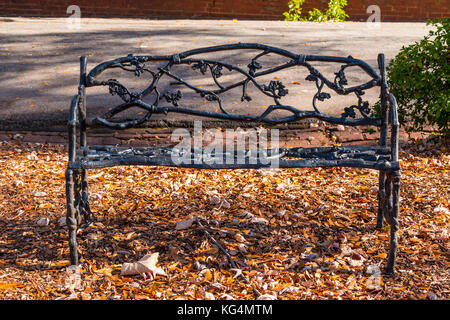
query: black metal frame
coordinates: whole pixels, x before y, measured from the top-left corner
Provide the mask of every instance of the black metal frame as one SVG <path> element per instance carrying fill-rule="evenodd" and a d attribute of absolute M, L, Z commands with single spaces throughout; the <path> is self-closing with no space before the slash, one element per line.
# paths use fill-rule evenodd
<path fill-rule="evenodd" d="M 378 56 L 379 73 L 365 62 L 354 58 L 300 55 L 281 49 L 264 45 L 239 43 L 235 44 L 196 49 L 169 56 L 129 56 L 102 63 L 87 73 L 87 57 L 80 58 L 80 82 L 77 95 L 73 98 L 70 110 L 68 126 L 69 134 L 69 159 L 66 175 L 67 223 L 69 230 L 70 259 L 72 264 L 78 264 L 76 232 L 78 228 L 87 226 L 92 219 L 88 198 L 87 170 L 122 165 L 154 165 L 188 167 L 203 169 L 227 169 L 258 168 L 270 166 L 259 162 L 240 164 L 210 164 L 206 163 L 176 164 L 171 161 L 169 148 L 122 148 L 110 146 L 88 146 L 86 138 L 87 121 L 86 116 L 86 87 L 108 86 L 111 94 L 119 96 L 124 102 L 94 120 L 94 124 L 116 129 L 123 129 L 140 125 L 149 119 L 154 114 L 174 112 L 226 120 L 233 120 L 273 124 L 292 122 L 307 118 L 314 118 L 331 123 L 353 126 L 370 125 L 381 127 L 379 146 L 367 147 L 362 146 L 282 149 L 279 168 L 333 167 L 337 166 L 375 169 L 380 171 L 379 180 L 377 227 L 382 228 L 384 217 L 391 227 L 390 250 L 386 272 L 393 275 L 396 254 L 397 240 L 400 180 L 401 172 L 398 158 L 399 148 L 397 105 L 395 98 L 389 91 L 386 79 L 385 59 L 383 53 Z M 310 72 L 306 79 L 315 83 L 317 91 L 312 100 L 313 111 L 305 111 L 279 102 L 288 92 L 281 81 L 271 81 L 267 84 L 260 84 L 257 78 L 294 66 L 303 66 Z M 247 88 L 250 82 L 261 92 L 275 100 L 259 117 L 228 112 L 222 104 L 221 95 L 236 87 L 242 87 L 242 100 L 251 101 Z M 180 91 L 167 90 L 162 94 L 157 86 L 161 77 L 169 77 L 176 81 L 170 85 L 187 87 L 208 101 L 215 102 L 220 112 L 205 111 L 179 106 L 183 96 Z M 105 70 L 115 68 L 131 72 L 138 76 L 148 72 L 152 78 L 151 84 L 141 92 L 133 92 L 117 80 L 99 81 L 95 78 Z M 261 50 L 249 63 L 246 70 L 238 66 L 218 61 L 192 57 L 205 53 L 229 50 L 250 50 Z M 331 94 L 323 91 L 325 86 L 340 95 L 355 94 L 358 103 L 345 108 L 340 118 L 321 113 L 316 103 L 331 98 Z M 206 90 L 190 84 L 170 70 L 178 64 L 186 64 L 205 75 L 209 73 L 218 87 L 214 90 Z M 380 87 L 381 117 L 372 117 L 369 103 L 362 99 L 363 91 L 375 87 Z M 345 68 L 357 66 L 366 72 L 372 80 L 358 86 L 349 87 L 345 74 Z M 341 67 L 331 82 L 312 66 L 310 62 L 323 62 L 340 63 Z M 269 54 L 276 54 L 289 59 L 286 63 L 264 70 L 258 59 Z M 112 120 L 114 116 L 132 107 L 139 107 L 147 113 L 139 119 L 131 120 Z M 241 73 L 244 79 L 226 87 L 219 80 L 224 69 Z M 150 70 L 145 63 L 150 61 L 165 61 L 166 65 L 156 71 Z M 268 117 L 274 110 L 285 110 L 293 115 L 278 118 Z M 153 103 L 143 102 L 144 98 L 151 95 L 155 97 Z M 391 130 L 390 146 L 388 140 L 389 126 Z M 162 105 L 165 100 L 169 105 Z"/>

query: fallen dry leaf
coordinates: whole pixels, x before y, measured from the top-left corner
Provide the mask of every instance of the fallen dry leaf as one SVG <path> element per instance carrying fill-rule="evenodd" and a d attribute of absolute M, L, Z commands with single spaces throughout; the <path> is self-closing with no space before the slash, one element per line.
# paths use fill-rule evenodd
<path fill-rule="evenodd" d="M 176 225 L 175 229 L 178 230 L 183 230 L 188 229 L 192 226 L 195 221 L 195 219 L 194 218 L 190 218 L 190 219 L 182 221 L 177 222 Z"/>
<path fill-rule="evenodd" d="M 131 263 L 124 263 L 121 268 L 121 275 L 128 276 L 128 275 L 145 274 L 149 274 L 153 276 L 153 277 L 157 275 L 168 276 L 161 267 L 155 266 L 158 261 L 159 253 L 157 252 L 155 253 L 146 255 L 141 259 L 137 262 Z"/>

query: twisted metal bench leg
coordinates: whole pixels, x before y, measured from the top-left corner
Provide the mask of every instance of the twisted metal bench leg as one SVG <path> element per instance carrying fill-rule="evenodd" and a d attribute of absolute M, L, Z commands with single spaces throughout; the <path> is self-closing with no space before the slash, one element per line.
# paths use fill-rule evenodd
<path fill-rule="evenodd" d="M 90 208 L 89 201 L 88 185 L 87 174 L 87 170 L 84 169 L 80 171 L 79 179 L 80 177 L 79 184 L 80 185 L 78 194 L 79 200 L 79 211 L 82 215 L 84 219 L 84 224 L 78 223 L 81 225 L 81 229 L 86 229 L 91 223 L 95 221 L 95 217 L 93 213 Z"/>
<path fill-rule="evenodd" d="M 393 192 L 393 177 L 391 173 L 386 174 L 385 187 L 385 195 L 383 203 L 383 214 L 386 221 L 390 224 L 391 222 L 391 214 L 393 203 L 393 198 L 392 200 Z"/>
<path fill-rule="evenodd" d="M 68 227 L 69 233 L 69 237 L 70 259 L 71 265 L 78 265 L 78 253 L 77 242 L 76 235 L 77 237 L 78 217 L 77 210 L 75 206 L 75 199 L 74 176 L 74 171 L 70 169 L 67 169 L 66 174 L 66 194 L 67 210 L 66 223 Z"/>
<path fill-rule="evenodd" d="M 378 202 L 378 210 L 376 226 L 377 229 L 381 229 L 383 227 L 384 207 L 384 201 L 386 197 L 386 190 L 385 186 L 386 180 L 386 172 L 382 169 L 379 173 L 379 181 Z"/>
<path fill-rule="evenodd" d="M 386 274 L 391 276 L 394 274 L 394 270 L 396 257 L 396 252 L 398 244 L 398 237 L 397 233 L 399 228 L 398 220 L 400 185 L 401 175 L 400 171 L 387 172 L 385 171 L 380 171 L 379 186 L 379 191 L 378 196 L 379 204 L 377 218 L 377 223 L 376 227 L 380 229 L 383 227 L 383 218 L 390 226 L 390 247 L 386 270 Z"/>
<path fill-rule="evenodd" d="M 392 207 L 389 215 L 390 221 L 390 249 L 388 257 L 388 261 L 386 270 L 386 274 L 391 276 L 394 274 L 394 270 L 396 257 L 396 252 L 398 244 L 398 234 L 397 234 L 399 227 L 398 218 L 399 208 L 400 186 L 401 175 L 400 171 L 396 171 L 391 174 L 392 178 Z"/>

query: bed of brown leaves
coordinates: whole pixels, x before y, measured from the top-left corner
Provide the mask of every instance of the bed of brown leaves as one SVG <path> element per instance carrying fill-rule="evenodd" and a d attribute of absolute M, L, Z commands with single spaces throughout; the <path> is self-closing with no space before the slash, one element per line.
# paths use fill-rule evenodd
<path fill-rule="evenodd" d="M 99 221 L 78 235 L 82 257 L 81 282 L 76 286 L 68 273 L 68 252 L 67 229 L 58 222 L 65 214 L 65 196 L 64 173 L 67 158 L 63 147 L 6 143 L 0 144 L 0 299 L 256 299 L 256 291 L 271 299 L 450 299 L 448 246 L 449 234 L 449 212 L 450 158 L 446 147 L 433 138 L 426 144 L 419 144 L 401 154 L 403 173 L 401 196 L 400 230 L 397 271 L 393 278 L 378 276 L 378 268 L 384 269 L 389 239 L 388 226 L 381 230 L 375 230 L 377 203 L 377 172 L 368 170 L 339 169 L 251 170 L 203 171 L 155 167 L 122 167 L 90 171 L 91 206 Z M 120 276 L 122 263 L 138 261 L 145 254 L 159 252 L 158 265 L 167 273 L 150 278 L 142 276 Z M 238 268 L 233 268 L 222 251 L 216 247 L 196 222 L 186 229 L 176 228 L 177 223 L 199 216 L 203 226 L 230 254 Z"/>

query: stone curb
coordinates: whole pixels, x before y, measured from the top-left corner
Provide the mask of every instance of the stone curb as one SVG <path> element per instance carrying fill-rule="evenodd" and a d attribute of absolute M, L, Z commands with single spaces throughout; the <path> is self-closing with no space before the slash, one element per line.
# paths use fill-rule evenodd
<path fill-rule="evenodd" d="M 359 128 L 339 126 L 329 126 L 317 125 L 317 127 L 313 127 L 301 129 L 280 129 L 280 147 L 313 147 L 339 145 L 364 145 L 377 144 L 379 137 L 378 129 L 359 127 Z M 155 145 L 164 146 L 177 144 L 171 140 L 172 129 L 147 129 L 140 129 L 121 131 L 112 131 L 88 132 L 88 144 L 93 145 L 143 146 Z M 34 143 L 68 145 L 68 140 L 67 133 L 63 131 L 59 132 L 27 131 L 0 131 L 0 141 L 18 141 L 28 143 Z M 422 139 L 430 134 L 424 133 L 406 133 L 402 128 L 400 131 L 400 144 L 404 144 L 411 140 Z"/>

